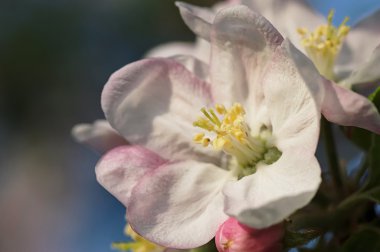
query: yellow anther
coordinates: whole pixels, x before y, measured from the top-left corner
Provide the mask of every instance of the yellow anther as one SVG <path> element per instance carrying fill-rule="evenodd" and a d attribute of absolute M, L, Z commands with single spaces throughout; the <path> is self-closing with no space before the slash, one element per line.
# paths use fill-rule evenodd
<path fill-rule="evenodd" d="M 203 137 L 202 142 L 203 147 L 207 147 L 209 144 L 211 140 L 208 138 L 204 138 Z"/>
<path fill-rule="evenodd" d="M 133 241 L 129 242 L 124 242 L 114 243 L 112 244 L 112 248 L 117 249 L 121 251 L 142 252 L 162 252 L 166 249 L 162 247 L 152 243 L 149 241 L 145 239 L 133 231 L 129 224 L 125 229 L 125 234 L 131 237 Z"/>
<path fill-rule="evenodd" d="M 334 79 L 333 69 L 336 57 L 341 48 L 344 39 L 347 35 L 350 29 L 350 27 L 346 25 L 349 19 L 347 16 L 340 25 L 336 27 L 332 24 L 334 13 L 333 9 L 329 13 L 327 20 L 328 21 L 326 25 L 322 25 L 316 28 L 313 33 L 304 28 L 298 28 L 297 31 L 301 37 L 301 43 L 306 48 L 306 52 L 314 63 L 321 74 L 330 79 Z"/>
<path fill-rule="evenodd" d="M 218 114 L 219 113 L 221 115 L 223 115 L 227 112 L 225 106 L 221 104 L 216 104 L 215 108 Z"/>
<path fill-rule="evenodd" d="M 198 143 L 202 141 L 205 135 L 204 133 L 199 133 L 195 135 L 193 139 L 194 141 Z"/>
<path fill-rule="evenodd" d="M 302 35 L 301 36 L 305 35 L 309 32 L 308 29 L 304 28 L 298 28 L 297 30 L 298 34 Z"/>

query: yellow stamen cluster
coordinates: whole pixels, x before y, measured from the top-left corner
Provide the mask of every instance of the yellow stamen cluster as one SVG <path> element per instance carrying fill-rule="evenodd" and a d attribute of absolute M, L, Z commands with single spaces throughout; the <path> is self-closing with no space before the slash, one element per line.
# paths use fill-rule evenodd
<path fill-rule="evenodd" d="M 166 249 L 162 247 L 152 243 L 139 235 L 135 232 L 133 230 L 130 226 L 131 225 L 127 225 L 125 229 L 125 234 L 130 237 L 135 241 L 131 242 L 122 242 L 114 243 L 112 244 L 112 248 L 117 249 L 121 251 L 140 252 L 162 252 Z"/>
<path fill-rule="evenodd" d="M 192 124 L 195 126 L 201 128 L 215 135 L 213 140 L 201 133 L 195 135 L 194 140 L 197 143 L 207 147 L 210 143 L 217 150 L 221 150 L 235 157 L 240 165 L 244 167 L 250 166 L 254 166 L 258 161 L 263 159 L 263 156 L 266 151 L 265 142 L 258 137 L 254 137 L 250 134 L 250 130 L 244 119 L 245 111 L 241 104 L 235 103 L 228 111 L 223 105 L 217 104 L 214 109 L 210 109 L 202 108 L 201 111 L 204 116 L 197 118 L 199 119 Z"/>
<path fill-rule="evenodd" d="M 301 35 L 301 42 L 305 49 L 308 55 L 316 66 L 320 73 L 324 76 L 329 79 L 334 79 L 333 69 L 335 62 L 336 57 L 341 48 L 344 39 L 347 35 L 350 30 L 350 27 L 346 25 L 346 24 L 349 19 L 347 16 L 337 28 L 332 23 L 334 12 L 335 11 L 331 10 L 328 16 L 328 21 L 327 25 L 322 25 L 318 27 L 312 32 L 305 28 L 300 28 L 296 31 Z"/>

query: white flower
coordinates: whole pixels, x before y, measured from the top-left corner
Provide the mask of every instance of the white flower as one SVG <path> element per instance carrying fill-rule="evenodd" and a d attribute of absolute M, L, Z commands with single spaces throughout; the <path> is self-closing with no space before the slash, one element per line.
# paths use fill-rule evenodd
<path fill-rule="evenodd" d="M 208 67 L 194 58 L 146 59 L 128 65 L 113 74 L 104 89 L 102 96 L 102 106 L 108 121 L 131 145 L 116 148 L 107 153 L 99 162 L 96 168 L 98 181 L 127 207 L 127 219 L 136 232 L 150 240 L 165 247 L 187 248 L 198 247 L 214 237 L 219 226 L 230 216 L 251 227 L 264 228 L 279 222 L 309 202 L 316 192 L 320 183 L 320 167 L 314 155 L 319 133 L 320 108 L 324 89 L 314 83 L 320 81 L 320 77 L 309 61 L 299 54 L 312 73 L 311 78 L 305 81 L 299 74 L 293 60 L 287 55 L 296 51 L 272 26 L 266 19 L 242 6 L 221 9 L 212 19 L 203 19 L 203 9 L 183 4 L 178 4 L 186 21 L 199 36 L 210 41 L 211 56 Z"/>

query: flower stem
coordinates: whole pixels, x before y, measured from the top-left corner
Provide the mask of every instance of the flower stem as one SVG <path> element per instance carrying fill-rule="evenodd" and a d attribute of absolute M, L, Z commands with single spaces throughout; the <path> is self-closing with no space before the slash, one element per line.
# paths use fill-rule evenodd
<path fill-rule="evenodd" d="M 322 128 L 322 132 L 327 156 L 329 168 L 334 184 L 338 192 L 342 195 L 344 192 L 343 187 L 343 183 L 337 156 L 336 146 L 332 130 L 332 124 L 323 117 L 322 120 L 321 124 Z"/>

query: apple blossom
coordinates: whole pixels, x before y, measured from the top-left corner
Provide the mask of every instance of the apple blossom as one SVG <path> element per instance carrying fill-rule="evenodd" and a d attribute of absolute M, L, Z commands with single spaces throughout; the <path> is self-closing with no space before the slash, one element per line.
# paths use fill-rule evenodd
<path fill-rule="evenodd" d="M 283 246 L 282 241 L 284 237 L 285 228 L 283 224 L 279 224 L 263 229 L 255 229 L 240 223 L 234 218 L 228 218 L 219 228 L 216 235 L 215 240 L 217 248 L 219 252 L 246 252 L 250 251 L 259 252 L 278 252 L 282 251 Z"/>
<path fill-rule="evenodd" d="M 265 1 L 253 0 L 242 0 L 235 1 L 246 5 L 264 15 L 283 35 L 288 37 L 300 50 L 304 50 L 313 61 L 324 76 L 332 80 L 339 81 L 340 85 L 348 87 L 358 84 L 378 81 L 380 78 L 380 73 L 376 67 L 380 61 L 380 57 L 379 40 L 380 30 L 378 25 L 380 20 L 380 11 L 378 11 L 350 27 L 346 25 L 347 17 L 337 28 L 332 25 L 333 12 L 331 11 L 327 20 L 321 15 L 314 11 L 305 0 L 269 0 Z"/>
<path fill-rule="evenodd" d="M 214 237 L 219 226 L 230 216 L 251 227 L 264 228 L 279 222 L 309 202 L 316 192 L 321 181 L 319 165 L 314 155 L 319 133 L 320 108 L 324 90 L 314 83 L 316 79 L 305 80 L 297 71 L 295 64 L 288 54 L 296 49 L 278 33 L 266 19 L 243 6 L 228 7 L 221 10 L 212 19 L 204 19 L 198 8 L 179 3 L 182 15 L 187 14 L 186 21 L 205 38 L 210 41 L 211 51 L 209 78 L 202 78 L 176 59 L 168 58 L 145 59 L 128 65 L 113 74 L 104 89 L 102 96 L 102 106 L 108 121 L 132 145 L 115 148 L 104 155 L 97 165 L 96 170 L 98 181 L 127 207 L 127 218 L 133 229 L 146 238 L 165 247 L 188 248 L 197 247 L 206 243 Z M 320 78 L 312 63 L 305 58 L 309 70 L 315 72 L 310 76 Z M 198 62 L 193 57 L 185 62 Z M 191 64 L 198 67 L 203 64 Z"/>

